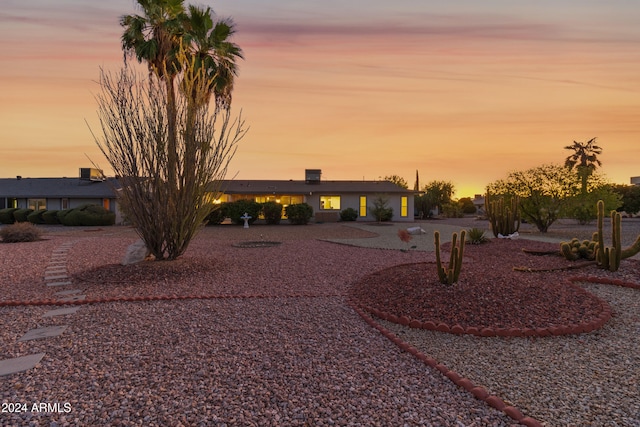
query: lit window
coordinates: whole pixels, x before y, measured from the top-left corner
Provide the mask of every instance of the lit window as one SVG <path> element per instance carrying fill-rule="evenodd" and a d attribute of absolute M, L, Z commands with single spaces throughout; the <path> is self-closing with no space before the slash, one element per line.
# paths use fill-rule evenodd
<path fill-rule="evenodd" d="M 401 217 L 407 217 L 408 215 L 408 197 L 404 196 L 402 196 L 401 199 Z"/>
<path fill-rule="evenodd" d="M 340 210 L 340 196 L 320 196 L 320 209 L 323 210 Z"/>
<path fill-rule="evenodd" d="M 109 210 L 110 208 L 110 200 L 108 198 L 104 198 L 103 201 L 103 206 L 105 210 Z"/>
<path fill-rule="evenodd" d="M 28 208 L 33 210 L 37 210 L 46 209 L 46 199 L 28 199 Z"/>
<path fill-rule="evenodd" d="M 367 215 L 367 200 L 366 196 L 360 196 L 359 211 L 359 216 L 362 217 L 366 217 Z"/>

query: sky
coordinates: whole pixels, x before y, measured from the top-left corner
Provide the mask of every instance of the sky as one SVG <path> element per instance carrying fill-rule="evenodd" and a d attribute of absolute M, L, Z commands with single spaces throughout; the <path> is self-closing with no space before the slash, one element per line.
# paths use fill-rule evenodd
<path fill-rule="evenodd" d="M 381 1 L 201 0 L 192 4 L 211 6 L 220 17 L 232 17 L 238 30 L 233 40 L 245 51 L 233 97 L 234 114 L 241 112 L 250 128 L 229 165 L 228 176 L 238 179 L 304 179 L 304 169 L 321 169 L 324 180 L 372 180 L 391 175 L 402 176 L 413 189 L 417 170 L 421 186 L 436 179 L 453 182 L 457 198 L 482 193 L 486 185 L 512 172 L 550 163 L 562 163 L 570 153 L 562 147 L 595 137 L 603 150 L 601 171 L 614 183 L 629 184 L 630 176 L 640 176 L 640 4 L 637 0 L 458 0 L 454 1 L 412 0 Z M 100 70 L 117 71 L 123 65 L 119 16 L 140 12 L 133 0 L 2 0 L 0 18 L 0 177 L 48 177 L 77 176 L 79 167 L 91 167 L 90 159 L 110 174 L 110 168 L 94 142 L 91 131 L 99 132 L 96 100 Z"/>

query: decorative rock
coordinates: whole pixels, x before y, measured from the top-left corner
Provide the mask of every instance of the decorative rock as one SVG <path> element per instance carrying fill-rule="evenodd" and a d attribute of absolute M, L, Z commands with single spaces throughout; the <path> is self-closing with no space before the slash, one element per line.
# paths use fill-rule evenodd
<path fill-rule="evenodd" d="M 145 243 L 142 239 L 140 239 L 128 247 L 124 259 L 123 257 L 122 265 L 126 265 L 135 264 L 143 261 L 151 254 Z"/>

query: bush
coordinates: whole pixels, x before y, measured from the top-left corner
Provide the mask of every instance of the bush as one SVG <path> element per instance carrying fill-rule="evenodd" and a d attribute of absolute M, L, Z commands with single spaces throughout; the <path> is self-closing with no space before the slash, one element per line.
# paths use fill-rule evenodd
<path fill-rule="evenodd" d="M 385 195 L 380 195 L 375 198 L 373 202 L 373 206 L 371 209 L 372 214 L 378 222 L 390 221 L 393 217 L 393 209 L 390 207 L 388 207 L 388 199 Z"/>
<path fill-rule="evenodd" d="M 262 204 L 262 209 L 263 215 L 267 224 L 279 224 L 282 217 L 283 205 L 276 202 L 270 201 Z"/>
<path fill-rule="evenodd" d="M 453 202 L 443 205 L 443 215 L 447 218 L 460 218 L 464 217 L 464 215 L 461 204 L 458 202 L 453 201 Z"/>
<path fill-rule="evenodd" d="M 28 209 L 18 209 L 13 212 L 13 215 L 16 222 L 27 222 L 28 220 L 28 215 L 32 213 L 34 209 L 30 209 L 26 208 Z"/>
<path fill-rule="evenodd" d="M 86 204 L 70 210 L 64 213 L 61 218 L 59 211 L 58 217 L 63 225 L 68 226 L 100 226 L 113 225 L 115 222 L 115 213 L 109 211 L 100 205 L 90 204 Z"/>
<path fill-rule="evenodd" d="M 208 225 L 219 225 L 223 222 L 226 217 L 225 204 L 216 205 L 216 206 L 212 212 L 205 218 L 205 223 Z"/>
<path fill-rule="evenodd" d="M 35 225 L 27 222 L 21 222 L 9 225 L 0 229 L 0 236 L 3 243 L 30 242 L 40 240 L 41 232 Z"/>
<path fill-rule="evenodd" d="M 301 203 L 299 204 L 295 204 L 289 205 L 285 208 L 285 212 L 288 219 L 292 224 L 299 225 L 303 225 L 307 224 L 313 215 L 313 208 L 306 203 Z"/>
<path fill-rule="evenodd" d="M 250 225 L 257 220 L 262 210 L 262 206 L 260 203 L 246 199 L 242 199 L 224 204 L 224 209 L 225 217 L 229 217 L 234 224 L 243 225 L 244 221 L 241 217 L 246 213 L 252 218 L 248 221 Z"/>
<path fill-rule="evenodd" d="M 17 210 L 17 208 L 6 208 L 0 210 L 0 223 L 5 224 L 12 224 L 16 221 L 13 215 L 13 212 Z"/>
<path fill-rule="evenodd" d="M 358 216 L 358 212 L 353 208 L 347 208 L 341 211 L 340 212 L 340 219 L 343 221 L 356 221 Z"/>
<path fill-rule="evenodd" d="M 477 210 L 477 209 L 472 200 L 470 197 L 464 197 L 466 198 L 462 198 L 457 202 L 460 204 L 463 214 L 475 214 Z"/>
<path fill-rule="evenodd" d="M 59 224 L 60 222 L 58 219 L 57 215 L 59 211 L 57 210 L 48 210 L 43 213 L 42 214 L 42 220 L 43 220 L 45 224 Z"/>
<path fill-rule="evenodd" d="M 46 211 L 46 209 L 39 209 L 41 210 L 36 210 L 28 215 L 27 218 L 28 221 L 33 224 L 44 224 L 44 220 L 43 220 L 42 216 Z"/>

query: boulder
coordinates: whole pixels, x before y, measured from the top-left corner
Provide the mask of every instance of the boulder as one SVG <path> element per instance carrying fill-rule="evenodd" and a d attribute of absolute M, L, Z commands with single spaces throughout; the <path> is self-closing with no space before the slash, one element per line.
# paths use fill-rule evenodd
<path fill-rule="evenodd" d="M 150 252 L 146 246 L 145 242 L 141 239 L 132 244 L 128 247 L 125 255 L 122 261 L 122 265 L 128 265 L 138 263 L 144 261 L 150 254 Z"/>

